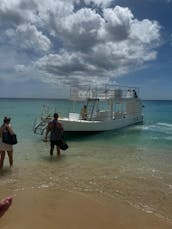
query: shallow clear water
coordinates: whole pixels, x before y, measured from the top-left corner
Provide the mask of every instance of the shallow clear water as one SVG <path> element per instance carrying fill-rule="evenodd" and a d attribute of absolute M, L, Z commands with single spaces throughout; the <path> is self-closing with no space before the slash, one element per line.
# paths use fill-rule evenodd
<path fill-rule="evenodd" d="M 137 207 L 172 221 L 172 101 L 144 101 L 144 124 L 132 126 L 116 131 L 111 131 L 83 136 L 71 136 L 66 139 L 70 147 L 58 159 L 55 154 L 52 160 L 49 156 L 49 143 L 42 142 L 42 137 L 34 135 L 32 131 L 32 125 L 35 118 L 40 115 L 43 104 L 49 104 L 53 107 L 54 105 L 61 116 L 66 114 L 71 106 L 69 101 L 63 100 L 37 100 L 15 99 L 0 99 L 0 116 L 1 121 L 5 115 L 12 117 L 12 125 L 18 136 L 19 143 L 14 148 L 14 167 L 11 171 L 8 166 L 8 162 L 6 157 L 4 170 L 0 174 L 0 193 L 3 197 L 6 191 L 16 192 L 21 189 L 27 189 L 28 187 L 39 188 L 57 187 L 63 190 L 75 190 L 83 192 L 91 192 L 107 196 L 111 198 L 118 197 Z"/>

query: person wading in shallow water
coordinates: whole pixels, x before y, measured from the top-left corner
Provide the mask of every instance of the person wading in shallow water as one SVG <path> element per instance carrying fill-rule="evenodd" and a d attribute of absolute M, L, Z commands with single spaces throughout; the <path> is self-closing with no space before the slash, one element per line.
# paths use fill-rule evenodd
<path fill-rule="evenodd" d="M 45 136 L 45 141 L 47 141 L 47 137 L 49 132 L 50 132 L 50 154 L 52 157 L 54 149 L 55 144 L 57 148 L 57 154 L 59 157 L 60 153 L 60 144 L 63 138 L 63 136 L 64 130 L 62 125 L 58 120 L 58 113 L 54 113 L 54 119 L 50 122 L 48 124 L 47 130 Z"/>
<path fill-rule="evenodd" d="M 4 117 L 3 123 L 0 128 L 0 171 L 3 167 L 5 157 L 5 153 L 7 150 L 7 155 L 8 153 L 10 167 L 12 167 L 13 163 L 13 146 L 9 144 L 2 142 L 2 138 L 3 132 L 8 131 L 9 131 L 10 134 L 14 134 L 14 132 L 11 126 L 10 122 L 10 118 L 6 117 Z"/>

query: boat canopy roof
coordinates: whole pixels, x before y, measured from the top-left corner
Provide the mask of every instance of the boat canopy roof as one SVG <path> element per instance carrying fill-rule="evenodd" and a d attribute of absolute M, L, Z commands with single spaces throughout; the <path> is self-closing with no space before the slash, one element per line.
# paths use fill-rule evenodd
<path fill-rule="evenodd" d="M 87 85 L 79 85 L 75 86 L 71 86 L 70 89 L 70 99 L 72 100 L 79 101 L 91 99 L 94 100 L 98 99 L 99 100 L 105 100 L 117 98 L 126 98 L 129 91 L 131 92 L 135 91 L 139 96 L 139 88 L 137 87 L 133 87 L 114 85 L 105 85 L 101 87 L 99 86 L 94 87 Z"/>

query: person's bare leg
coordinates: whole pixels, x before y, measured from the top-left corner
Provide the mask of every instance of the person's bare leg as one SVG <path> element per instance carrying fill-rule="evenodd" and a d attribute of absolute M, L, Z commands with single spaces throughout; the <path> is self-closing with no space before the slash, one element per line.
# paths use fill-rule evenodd
<path fill-rule="evenodd" d="M 55 146 L 51 144 L 50 151 L 50 156 L 53 156 L 54 147 Z"/>
<path fill-rule="evenodd" d="M 10 167 L 14 166 L 13 165 L 13 151 L 7 151 L 8 154 Z"/>
<path fill-rule="evenodd" d="M 1 201 L 0 202 L 0 217 L 2 217 L 6 211 L 7 211 L 10 206 L 12 202 L 13 197 L 12 199 L 12 197 L 7 197 Z"/>
<path fill-rule="evenodd" d="M 5 156 L 5 151 L 0 151 L 0 171 L 3 167 Z"/>
<path fill-rule="evenodd" d="M 59 157 L 61 153 L 60 150 L 60 146 L 57 146 L 57 154 Z"/>

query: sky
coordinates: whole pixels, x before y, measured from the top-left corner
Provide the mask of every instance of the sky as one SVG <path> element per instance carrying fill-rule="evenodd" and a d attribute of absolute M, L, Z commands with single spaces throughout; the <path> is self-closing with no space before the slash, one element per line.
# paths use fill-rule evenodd
<path fill-rule="evenodd" d="M 142 99 L 172 99 L 172 0 L 64 0 L 0 0 L 0 97 L 16 98 L 20 97 L 25 98 L 61 98 L 66 96 L 69 85 L 85 84 L 98 86 L 108 84 L 113 85 L 132 86 L 140 88 L 140 95 Z"/>

